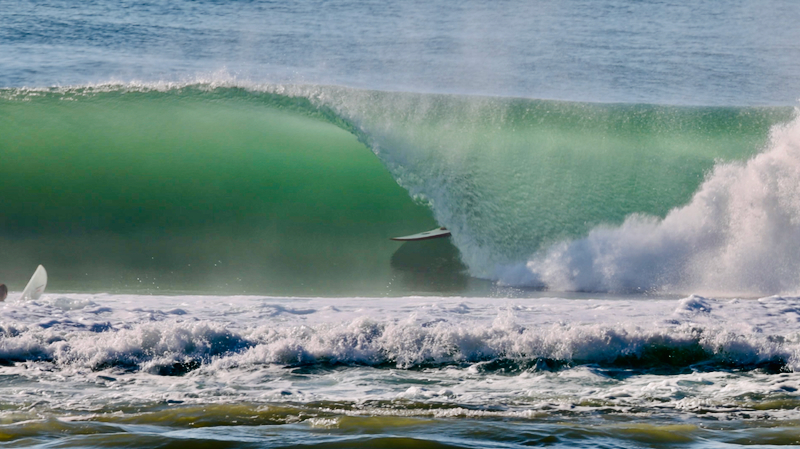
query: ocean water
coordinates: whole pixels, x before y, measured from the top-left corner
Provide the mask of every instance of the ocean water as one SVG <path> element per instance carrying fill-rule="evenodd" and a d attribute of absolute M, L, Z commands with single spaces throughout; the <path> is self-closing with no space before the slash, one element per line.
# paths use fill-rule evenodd
<path fill-rule="evenodd" d="M 469 2 L 266 2 L 0 1 L 0 280 L 12 290 L 0 311 L 0 445 L 58 447 L 691 447 L 800 445 L 800 75 L 800 4 L 791 1 L 690 3 L 657 1 Z M 46 295 L 32 302 L 17 299 L 37 263 L 48 268 Z M 401 243 L 388 239 L 443 226 L 453 233 L 448 239 Z"/>

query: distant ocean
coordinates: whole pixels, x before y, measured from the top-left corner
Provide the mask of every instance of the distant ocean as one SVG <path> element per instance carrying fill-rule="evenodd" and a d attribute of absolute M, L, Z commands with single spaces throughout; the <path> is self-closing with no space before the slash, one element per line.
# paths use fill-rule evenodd
<path fill-rule="evenodd" d="M 18 447 L 403 447 L 437 448 L 596 447 L 765 447 L 800 444 L 800 18 L 800 3 L 792 1 L 743 2 L 587 1 L 518 2 L 236 1 L 0 1 L 0 280 L 12 290 L 0 309 L 0 445 Z M 36 301 L 20 301 L 19 295 L 38 263 L 49 270 L 48 291 Z M 450 238 L 401 243 L 389 239 L 444 226 L 453 233 Z"/>

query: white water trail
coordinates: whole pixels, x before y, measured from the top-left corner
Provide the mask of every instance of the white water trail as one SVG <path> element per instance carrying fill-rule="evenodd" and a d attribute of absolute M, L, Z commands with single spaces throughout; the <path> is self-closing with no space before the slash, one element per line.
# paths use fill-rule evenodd
<path fill-rule="evenodd" d="M 797 292 L 800 287 L 800 117 L 791 122 L 773 127 L 766 150 L 744 163 L 720 163 L 712 171 L 687 205 L 674 209 L 663 219 L 634 214 L 618 227 L 601 226 L 594 229 L 584 238 L 557 244 L 535 255 L 528 262 L 500 268 L 497 277 L 502 283 L 519 286 L 534 286 L 563 291 L 635 291 L 690 292 L 729 295 L 755 295 Z"/>

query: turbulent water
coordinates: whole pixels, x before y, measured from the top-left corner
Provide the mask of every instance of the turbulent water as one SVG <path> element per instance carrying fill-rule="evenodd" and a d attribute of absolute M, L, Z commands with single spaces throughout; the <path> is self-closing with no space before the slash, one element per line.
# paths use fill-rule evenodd
<path fill-rule="evenodd" d="M 0 309 L 0 446 L 85 447 L 605 447 L 707 447 L 795 445 L 800 442 L 800 80 L 800 7 L 794 2 L 687 4 L 679 2 L 461 2 L 166 2 L 0 2 L 0 280 L 12 290 Z M 45 296 L 24 302 L 19 295 L 38 263 L 49 270 Z M 401 243 L 389 239 L 444 226 L 451 238 Z"/>
<path fill-rule="evenodd" d="M 430 297 L 408 297 L 399 302 L 374 299 L 118 295 L 96 294 L 50 294 L 36 302 L 10 302 L 3 307 L 2 346 L 3 440 L 29 444 L 59 438 L 55 446 L 118 446 L 128 438 L 140 445 L 187 445 L 277 447 L 500 447 L 536 445 L 617 447 L 682 444 L 704 446 L 707 442 L 788 444 L 797 442 L 800 339 L 796 330 L 800 316 L 800 298 L 770 297 L 757 300 L 718 300 L 694 296 L 681 299 L 568 299 L 546 296 L 522 299 Z"/>

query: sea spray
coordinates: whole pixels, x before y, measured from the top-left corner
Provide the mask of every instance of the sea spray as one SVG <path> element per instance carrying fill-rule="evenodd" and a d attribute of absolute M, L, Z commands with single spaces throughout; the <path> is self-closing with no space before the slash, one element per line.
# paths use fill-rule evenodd
<path fill-rule="evenodd" d="M 515 285 L 543 285 L 539 282 L 512 281 L 505 268 L 556 242 L 584 235 L 596 227 L 620 224 L 633 215 L 663 217 L 675 206 L 688 202 L 705 176 L 718 162 L 743 160 L 757 152 L 766 142 L 771 126 L 791 120 L 793 111 L 767 108 L 688 108 L 648 105 L 610 105 L 536 100 L 387 93 L 323 87 L 296 86 L 279 92 L 311 98 L 314 103 L 330 108 L 353 124 L 358 135 L 380 158 L 400 184 L 414 197 L 429 204 L 437 220 L 452 231 L 453 239 L 472 276 L 504 280 Z"/>
<path fill-rule="evenodd" d="M 524 267 L 514 266 L 500 270 L 498 277 L 506 284 L 543 286 L 555 290 L 588 291 L 691 291 L 730 294 L 792 293 L 800 289 L 800 118 L 772 128 L 768 145 L 762 152 L 745 162 L 718 163 L 687 205 L 671 210 L 664 219 L 638 214 L 628 217 L 620 227 L 602 226 L 591 230 L 586 238 L 559 243 L 535 255 Z"/>

